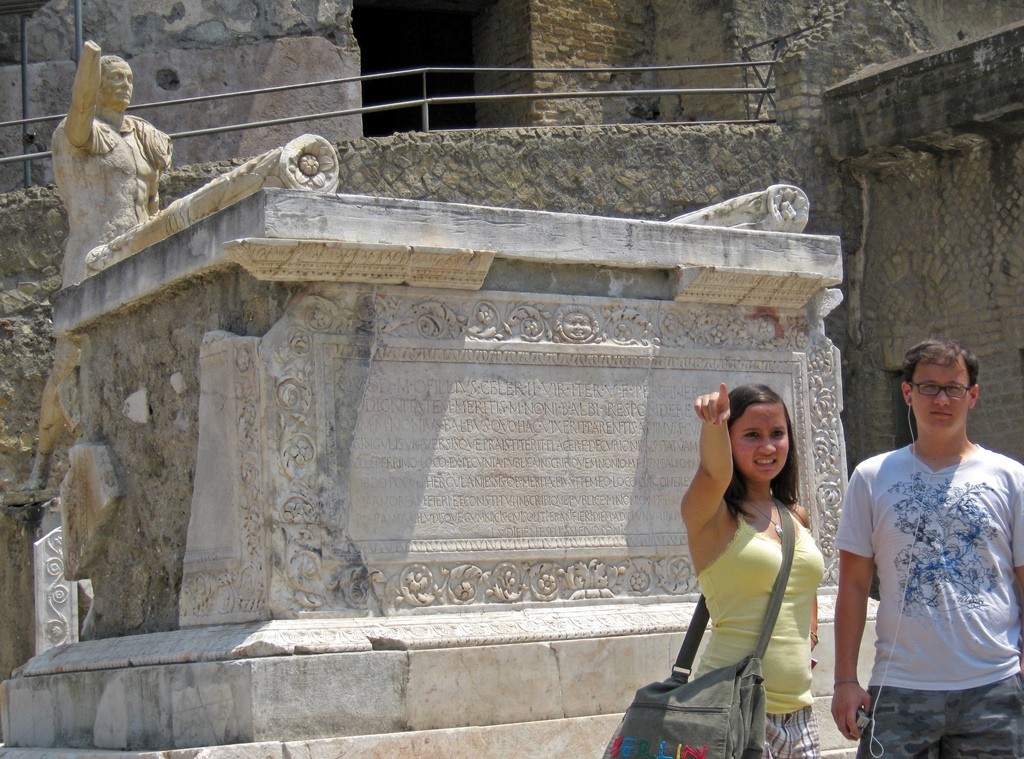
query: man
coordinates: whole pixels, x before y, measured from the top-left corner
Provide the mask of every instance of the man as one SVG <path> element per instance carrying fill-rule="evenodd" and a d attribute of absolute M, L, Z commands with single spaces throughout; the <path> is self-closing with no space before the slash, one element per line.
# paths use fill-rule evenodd
<path fill-rule="evenodd" d="M 101 56 L 101 49 L 91 40 L 84 45 L 74 81 L 69 112 L 55 130 L 52 143 L 55 179 L 69 217 L 69 234 L 62 266 L 63 287 L 78 284 L 87 277 L 86 257 L 89 251 L 150 218 L 159 210 L 158 184 L 161 173 L 170 166 L 172 150 L 170 138 L 142 119 L 125 115 L 133 93 L 133 74 L 125 60 L 115 56 Z M 43 392 L 36 455 L 31 475 L 18 489 L 32 492 L 46 487 L 53 456 L 62 428 L 74 429 L 77 411 L 64 407 L 75 399 L 80 346 L 70 338 L 59 338 L 55 347 L 54 364 Z"/>
<path fill-rule="evenodd" d="M 866 460 L 853 473 L 844 501 L 836 542 L 841 560 L 835 624 L 836 662 L 832 714 L 841 733 L 848 738 L 861 738 L 858 757 L 864 759 L 884 753 L 885 757 L 1024 757 L 1024 685 L 1021 678 L 1021 610 L 1012 580 L 1024 580 L 1024 465 L 969 442 L 966 421 L 978 398 L 978 363 L 974 353 L 953 339 L 932 339 L 913 346 L 904 357 L 902 393 L 917 422 L 918 437 L 911 446 Z M 865 625 L 867 600 L 875 566 L 879 577 L 876 656 L 868 690 L 860 686 L 857 673 L 858 653 Z M 863 730 L 857 727 L 858 709 L 863 708 L 872 719 Z"/>

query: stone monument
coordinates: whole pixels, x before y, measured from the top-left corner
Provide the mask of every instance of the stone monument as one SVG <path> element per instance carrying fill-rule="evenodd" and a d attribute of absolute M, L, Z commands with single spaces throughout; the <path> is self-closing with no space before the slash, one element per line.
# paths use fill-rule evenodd
<path fill-rule="evenodd" d="M 93 576 L 94 608 L 107 615 L 145 545 L 125 524 L 155 531 L 169 511 L 186 515 L 178 549 L 151 540 L 151 554 L 180 569 L 175 598 L 147 597 L 173 623 L 137 634 L 126 624 L 90 640 L 57 646 L 37 656 L 3 686 L 0 706 L 9 757 L 68 747 L 122 751 L 203 747 L 209 757 L 244 750 L 268 755 L 379 756 L 405 750 L 422 757 L 496 756 L 509 751 L 597 756 L 636 687 L 666 674 L 697 595 L 678 503 L 696 464 L 697 428 L 691 401 L 719 383 L 764 382 L 779 390 L 793 411 L 796 442 L 803 457 L 801 491 L 834 584 L 837 558 L 831 544 L 844 480 L 839 354 L 824 333 L 823 318 L 837 303 L 842 261 L 838 238 L 800 235 L 808 204 L 798 188 L 777 188 L 671 223 L 331 194 L 329 178 L 312 193 L 272 187 L 244 173 L 207 192 L 223 198 L 201 213 L 160 216 L 95 253 L 93 275 L 60 293 L 55 305 L 55 333 L 81 338 L 82 431 L 65 495 L 65 548 L 69 574 Z M 114 360 L 137 332 L 160 362 L 130 366 Z M 150 413 L 110 413 L 115 399 L 139 399 L 144 387 Z M 180 388 L 177 415 L 165 412 L 156 394 L 161 386 Z M 320 149 L 316 142 L 280 160 L 301 170 Z M 168 313 L 189 315 L 164 332 L 151 331 Z M 183 206 L 204 208 L 202 192 Z"/>

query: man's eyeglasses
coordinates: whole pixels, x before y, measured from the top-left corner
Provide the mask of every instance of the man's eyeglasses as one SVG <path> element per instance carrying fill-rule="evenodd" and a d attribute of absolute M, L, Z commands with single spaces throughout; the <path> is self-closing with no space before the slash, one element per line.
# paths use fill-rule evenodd
<path fill-rule="evenodd" d="M 949 385 L 945 386 L 927 383 L 923 384 L 909 382 L 907 383 L 916 388 L 921 395 L 931 397 L 937 396 L 941 390 L 945 392 L 948 398 L 955 399 L 960 399 L 966 396 L 970 388 L 959 385 Z"/>

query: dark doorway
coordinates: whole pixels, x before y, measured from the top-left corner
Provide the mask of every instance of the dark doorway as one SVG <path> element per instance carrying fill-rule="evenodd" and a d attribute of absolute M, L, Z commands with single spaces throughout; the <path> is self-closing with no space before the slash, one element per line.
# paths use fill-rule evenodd
<path fill-rule="evenodd" d="M 893 404 L 895 408 L 894 442 L 892 447 L 897 448 L 904 447 L 914 442 L 917 432 L 917 423 L 906 400 L 902 389 L 903 375 L 901 370 L 900 372 L 890 372 L 893 391 Z"/>
<path fill-rule="evenodd" d="M 472 18 L 471 13 L 454 13 L 360 6 L 358 2 L 352 13 L 353 30 L 361 51 L 362 75 L 431 66 L 469 66 L 473 65 Z M 419 74 L 362 83 L 363 106 L 405 101 L 423 97 L 423 76 Z M 423 130 L 422 109 L 418 106 L 363 115 L 363 132 L 364 136 L 384 136 L 403 131 Z M 429 125 L 431 130 L 471 127 L 475 125 L 475 107 L 473 103 L 430 106 Z M 432 73 L 427 76 L 427 96 L 473 95 L 473 75 L 469 73 Z"/>

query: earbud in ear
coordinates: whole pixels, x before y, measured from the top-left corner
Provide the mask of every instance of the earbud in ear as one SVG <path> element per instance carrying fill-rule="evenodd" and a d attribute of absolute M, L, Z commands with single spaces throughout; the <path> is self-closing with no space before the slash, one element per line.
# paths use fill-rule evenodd
<path fill-rule="evenodd" d="M 911 400 L 912 399 L 908 396 L 905 396 L 905 400 L 908 406 L 912 405 Z"/>

